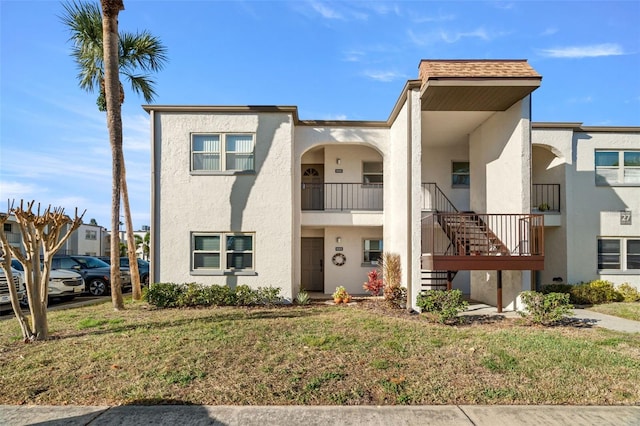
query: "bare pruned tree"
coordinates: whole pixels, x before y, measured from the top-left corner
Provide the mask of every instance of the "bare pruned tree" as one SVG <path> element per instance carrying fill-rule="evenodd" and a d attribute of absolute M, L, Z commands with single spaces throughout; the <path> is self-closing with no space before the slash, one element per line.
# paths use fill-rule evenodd
<path fill-rule="evenodd" d="M 64 244 L 75 230 L 81 225 L 84 212 L 79 216 L 76 208 L 74 219 L 66 215 L 63 208 L 53 208 L 49 205 L 45 210 L 41 212 L 40 204 L 34 209 L 35 201 L 31 201 L 25 206 L 22 200 L 19 207 L 15 207 L 10 203 L 7 213 L 0 214 L 0 225 L 6 223 L 10 215 L 15 216 L 21 235 L 22 247 L 10 246 L 3 226 L 0 226 L 0 242 L 4 255 L 1 265 L 10 284 L 14 281 L 11 266 L 13 256 L 23 265 L 25 282 L 31 317 L 31 324 L 27 321 L 20 308 L 17 292 L 14 286 L 9 285 L 12 306 L 17 319 L 20 325 L 24 342 L 48 339 L 47 305 L 48 297 L 48 284 L 53 256 Z"/>

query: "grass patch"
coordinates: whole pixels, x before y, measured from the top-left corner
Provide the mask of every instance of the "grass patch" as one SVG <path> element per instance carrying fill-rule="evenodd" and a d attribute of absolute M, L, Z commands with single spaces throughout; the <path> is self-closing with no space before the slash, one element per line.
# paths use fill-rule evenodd
<path fill-rule="evenodd" d="M 67 310 L 48 313 L 52 340 L 27 344 L 15 340 L 20 328 L 12 317 L 0 322 L 0 404 L 109 405 L 170 401 L 174 403 L 222 405 L 264 405 L 507 404 L 564 404 L 587 405 L 634 404 L 640 399 L 640 334 L 566 326 L 548 328 L 527 326 L 516 320 L 451 326 L 429 323 L 425 318 L 400 311 L 384 312 L 362 303 L 342 309 L 321 305 L 242 308 L 171 309 L 156 310 L 145 304 L 127 304 L 126 311 L 114 312 L 109 303 L 74 309 L 72 317 Z"/>
<path fill-rule="evenodd" d="M 640 303 L 636 302 L 619 302 L 615 303 L 610 303 L 598 305 L 593 305 L 589 310 L 626 319 L 637 321 L 640 321 Z"/>

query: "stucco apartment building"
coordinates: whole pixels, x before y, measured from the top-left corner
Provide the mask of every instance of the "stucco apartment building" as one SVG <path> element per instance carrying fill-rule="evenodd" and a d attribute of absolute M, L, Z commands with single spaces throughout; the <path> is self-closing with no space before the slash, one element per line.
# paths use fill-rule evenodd
<path fill-rule="evenodd" d="M 356 295 L 384 251 L 400 255 L 403 281 L 413 307 L 417 293 L 426 288 L 460 288 L 474 299 L 509 309 L 516 308 L 519 293 L 559 279 L 572 283 L 599 278 L 640 285 L 640 128 L 583 127 L 580 123 L 531 123 L 531 94 L 540 86 L 542 77 L 524 60 L 423 60 L 419 66 L 419 78 L 406 82 L 386 121 L 347 121 L 301 120 L 294 106 L 227 106 L 149 105 L 143 107 L 150 114 L 152 135 L 152 209 L 151 260 L 153 281 L 280 287 L 284 296 L 293 298 L 300 289 L 331 294 L 339 284 Z"/>

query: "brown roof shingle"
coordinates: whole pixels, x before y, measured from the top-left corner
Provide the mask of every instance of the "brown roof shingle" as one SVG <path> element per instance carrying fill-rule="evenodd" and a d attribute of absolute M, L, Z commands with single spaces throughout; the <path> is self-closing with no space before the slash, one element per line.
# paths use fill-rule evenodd
<path fill-rule="evenodd" d="M 541 75 L 536 72 L 525 60 L 422 60 L 419 66 L 419 78 L 424 82 L 431 78 L 541 78 Z"/>

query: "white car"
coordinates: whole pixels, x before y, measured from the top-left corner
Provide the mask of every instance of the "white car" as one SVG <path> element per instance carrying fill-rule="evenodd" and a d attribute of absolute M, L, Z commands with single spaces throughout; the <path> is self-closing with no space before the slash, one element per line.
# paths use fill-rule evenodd
<path fill-rule="evenodd" d="M 84 281 L 81 275 L 75 272 L 64 270 L 51 270 L 49 278 L 48 291 L 49 298 L 60 298 L 64 300 L 71 300 L 84 291 Z M 12 268 L 20 274 L 22 283 L 24 283 L 23 270 L 23 265 L 16 259 L 12 259 Z"/>
<path fill-rule="evenodd" d="M 0 267 L 0 305 L 10 304 L 11 302 L 8 284 L 6 276 L 3 269 Z M 26 294 L 23 282 L 21 273 L 13 268 L 12 267 L 12 272 L 14 284 L 15 287 L 18 292 L 18 297 L 21 304 L 26 300 Z"/>

